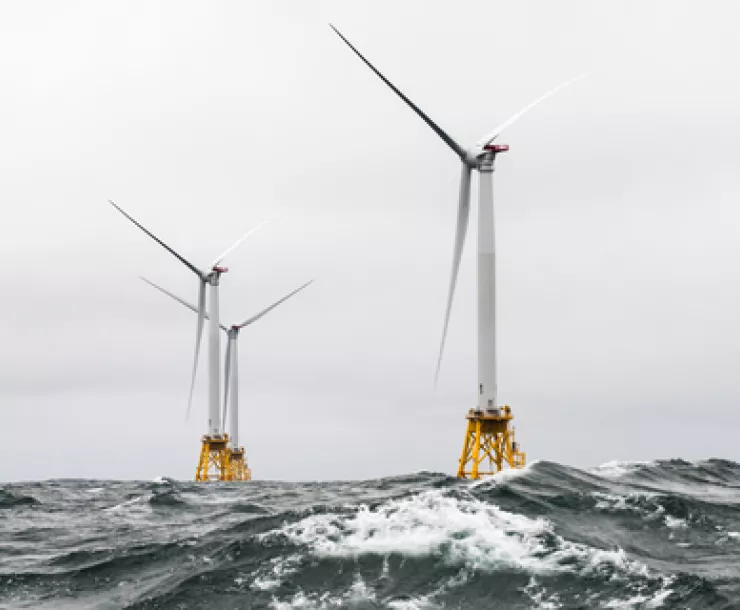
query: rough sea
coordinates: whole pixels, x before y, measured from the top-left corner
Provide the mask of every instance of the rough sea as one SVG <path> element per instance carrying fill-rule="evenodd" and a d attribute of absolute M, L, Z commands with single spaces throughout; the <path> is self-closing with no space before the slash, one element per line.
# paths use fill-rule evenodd
<path fill-rule="evenodd" d="M 672 460 L 647 463 L 610 463 L 588 471 L 542 461 L 484 482 L 463 482 L 441 474 L 427 473 L 357 482 L 198 484 L 163 479 L 150 482 L 63 480 L 0 485 L 0 608 L 396 608 L 503 608 L 740 608 L 740 464 L 715 459 L 696 463 Z"/>

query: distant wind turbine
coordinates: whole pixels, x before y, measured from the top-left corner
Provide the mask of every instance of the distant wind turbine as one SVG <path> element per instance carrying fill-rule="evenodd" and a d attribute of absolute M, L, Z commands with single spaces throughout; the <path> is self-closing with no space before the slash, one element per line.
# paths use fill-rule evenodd
<path fill-rule="evenodd" d="M 228 399 L 230 394 L 231 399 L 230 406 L 230 429 L 229 438 L 232 449 L 239 449 L 238 432 L 238 394 L 239 390 L 238 375 L 238 344 L 239 332 L 244 328 L 252 324 L 284 302 L 311 284 L 314 279 L 302 285 L 258 313 L 240 323 L 227 327 L 220 323 L 220 328 L 227 333 L 228 339 L 225 358 L 224 381 L 224 397 L 222 417 L 222 421 L 226 421 Z M 194 312 L 198 314 L 198 308 L 194 305 L 172 293 L 146 278 L 140 278 L 150 285 Z"/>
<path fill-rule="evenodd" d="M 110 204 L 135 225 L 174 256 L 197 276 L 199 281 L 198 305 L 195 309 L 197 314 L 196 339 L 194 358 L 187 412 L 188 417 L 191 408 L 204 321 L 206 314 L 206 285 L 210 285 L 209 330 L 209 401 L 208 434 L 213 437 L 220 437 L 223 429 L 221 424 L 219 411 L 220 393 L 220 370 L 219 299 L 219 281 L 221 274 L 226 273 L 229 269 L 220 265 L 224 258 L 245 240 L 250 235 L 266 224 L 269 220 L 264 221 L 244 235 L 218 257 L 204 271 L 197 267 L 157 237 L 110 199 Z"/>

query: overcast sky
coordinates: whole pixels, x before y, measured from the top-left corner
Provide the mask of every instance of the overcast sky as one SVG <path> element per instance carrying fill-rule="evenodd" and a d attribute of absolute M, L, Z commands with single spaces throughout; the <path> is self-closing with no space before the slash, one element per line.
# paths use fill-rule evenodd
<path fill-rule="evenodd" d="M 499 159 L 495 176 L 499 312 L 499 397 L 515 410 L 518 438 L 529 456 L 585 467 L 609 460 L 724 457 L 739 460 L 740 334 L 740 75 L 740 6 L 733 2 L 182 2 L 4 2 L 0 7 L 0 181 L 3 210 L 0 243 L 4 271 L 0 325 L 0 479 L 193 477 L 206 422 L 207 367 L 200 368 L 193 415 L 185 421 L 195 317 L 137 279 L 141 274 L 194 301 L 198 285 L 194 275 L 106 204 L 109 197 L 195 263 L 205 265 L 249 228 L 280 211 L 284 216 L 263 228 L 229 257 L 220 295 L 224 322 L 240 321 L 312 277 L 316 283 L 241 334 L 241 434 L 256 479 L 363 478 L 427 470 L 455 473 L 465 426 L 464 414 L 476 401 L 475 214 L 465 252 L 440 380 L 434 387 L 434 370 L 443 317 L 456 215 L 459 163 L 449 149 L 349 51 L 326 24 L 331 21 L 376 65 L 458 141 L 467 146 L 547 89 L 586 70 L 592 74 L 544 103 L 504 134 L 511 151 Z"/>

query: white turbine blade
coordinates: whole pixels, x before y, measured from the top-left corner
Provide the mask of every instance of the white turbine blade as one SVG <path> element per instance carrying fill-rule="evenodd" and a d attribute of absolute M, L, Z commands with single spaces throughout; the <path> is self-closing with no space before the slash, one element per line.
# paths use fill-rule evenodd
<path fill-rule="evenodd" d="M 199 293 L 197 313 L 198 315 L 196 331 L 196 340 L 193 369 L 189 396 L 188 407 L 186 415 L 186 419 L 188 418 L 191 410 L 198 361 L 204 321 L 205 316 L 206 282 L 201 279 L 199 289 Z"/>
<path fill-rule="evenodd" d="M 168 291 L 155 283 L 142 276 L 138 277 L 156 289 L 173 299 L 177 301 L 194 312 L 198 314 L 198 307 L 190 303 Z M 208 316 L 206 312 L 205 317 L 208 320 Z"/>
<path fill-rule="evenodd" d="M 150 285 L 183 305 L 194 312 L 198 314 L 198 308 L 194 305 L 177 296 L 170 292 L 153 282 L 142 276 L 138 277 Z M 220 323 L 221 330 L 228 331 L 228 327 Z M 204 311 L 204 315 L 205 319 L 210 319 L 208 313 Z"/>
<path fill-rule="evenodd" d="M 194 305 L 177 296 L 170 292 L 153 282 L 142 276 L 138 277 L 156 289 L 180 303 L 184 306 L 196 313 L 198 313 L 198 308 Z M 228 327 L 227 327 L 220 323 L 220 327 L 225 331 L 228 331 Z M 204 312 L 205 319 L 210 319 L 210 318 L 207 312 Z"/>
<path fill-rule="evenodd" d="M 515 122 L 530 110 L 546 99 L 573 83 L 587 76 L 586 72 L 578 76 L 574 77 L 552 89 L 523 108 L 508 119 L 491 132 L 475 143 L 475 149 L 481 149 L 495 140 L 501 132 Z"/>
<path fill-rule="evenodd" d="M 265 220 L 255 227 L 251 229 L 238 240 L 218 257 L 211 263 L 211 268 L 221 263 L 222 260 L 235 249 L 252 234 L 257 231 L 263 226 L 279 217 L 279 215 L 276 215 L 271 218 Z"/>
<path fill-rule="evenodd" d="M 311 280 L 293 291 L 271 305 L 254 316 L 237 325 L 238 328 L 242 328 L 256 321 L 287 300 L 311 284 L 315 280 Z"/>
<path fill-rule="evenodd" d="M 173 249 L 153 234 L 116 204 L 110 199 L 109 203 L 134 224 L 173 255 L 192 271 L 201 278 L 202 272 L 194 265 Z"/>
<path fill-rule="evenodd" d="M 465 150 L 446 133 L 390 81 L 350 43 L 348 39 L 331 24 L 329 24 L 332 29 L 369 68 L 392 90 L 433 130 L 461 159 L 465 158 L 466 154 Z"/>
<path fill-rule="evenodd" d="M 435 376 L 435 384 L 438 378 L 446 340 L 451 308 L 454 296 L 459 268 L 468 225 L 470 206 L 470 194 L 471 168 L 463 162 L 462 169 L 457 224 L 456 229 L 451 274 L 445 316 Z"/>
<path fill-rule="evenodd" d="M 224 400 L 222 412 L 222 417 L 221 421 L 224 422 L 225 427 L 229 390 L 229 383 L 231 368 L 231 360 L 232 342 L 233 344 L 231 333 L 228 338 L 226 347 L 225 366 L 224 373 L 225 377 L 224 386 Z"/>

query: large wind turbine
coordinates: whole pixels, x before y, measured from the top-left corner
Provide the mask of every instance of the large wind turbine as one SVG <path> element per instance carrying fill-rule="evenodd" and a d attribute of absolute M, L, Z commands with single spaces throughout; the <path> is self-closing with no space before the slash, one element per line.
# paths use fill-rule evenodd
<path fill-rule="evenodd" d="M 239 389 L 238 378 L 238 344 L 239 332 L 244 328 L 252 324 L 281 304 L 311 284 L 314 280 L 305 283 L 258 313 L 238 324 L 227 327 L 221 323 L 220 327 L 228 336 L 226 351 L 224 375 L 224 398 L 222 418 L 225 423 L 227 412 L 227 404 L 230 404 L 230 429 L 229 438 L 232 449 L 239 449 L 238 432 L 238 393 Z M 198 307 L 179 297 L 151 281 L 142 277 L 141 279 L 194 312 L 198 313 Z M 228 402 L 229 396 L 232 400 Z"/>
<path fill-rule="evenodd" d="M 335 32 L 366 65 L 434 131 L 461 160 L 461 177 L 457 221 L 453 251 L 452 267 L 435 379 L 439 374 L 462 252 L 467 230 L 470 206 L 471 172 L 476 169 L 479 173 L 478 259 L 478 409 L 495 408 L 497 398 L 496 359 L 495 264 L 495 239 L 493 207 L 493 180 L 494 162 L 497 154 L 508 150 L 508 146 L 494 143 L 502 131 L 539 103 L 585 75 L 578 76 L 560 85 L 529 104 L 479 140 L 471 148 L 465 149 L 446 133 L 363 56 L 342 33 L 330 24 Z"/>
<path fill-rule="evenodd" d="M 222 260 L 245 240 L 251 234 L 269 221 L 264 221 L 244 235 L 218 257 L 204 270 L 197 267 L 157 237 L 111 200 L 110 204 L 129 220 L 174 256 L 196 275 L 199 281 L 198 304 L 196 310 L 197 315 L 196 342 L 187 413 L 189 417 L 191 407 L 204 321 L 206 314 L 206 285 L 210 286 L 209 329 L 209 391 L 208 434 L 213 437 L 220 437 L 223 429 L 221 424 L 219 411 L 220 393 L 220 379 L 219 370 L 220 366 L 219 303 L 219 281 L 221 275 L 229 270 L 221 265 Z"/>

